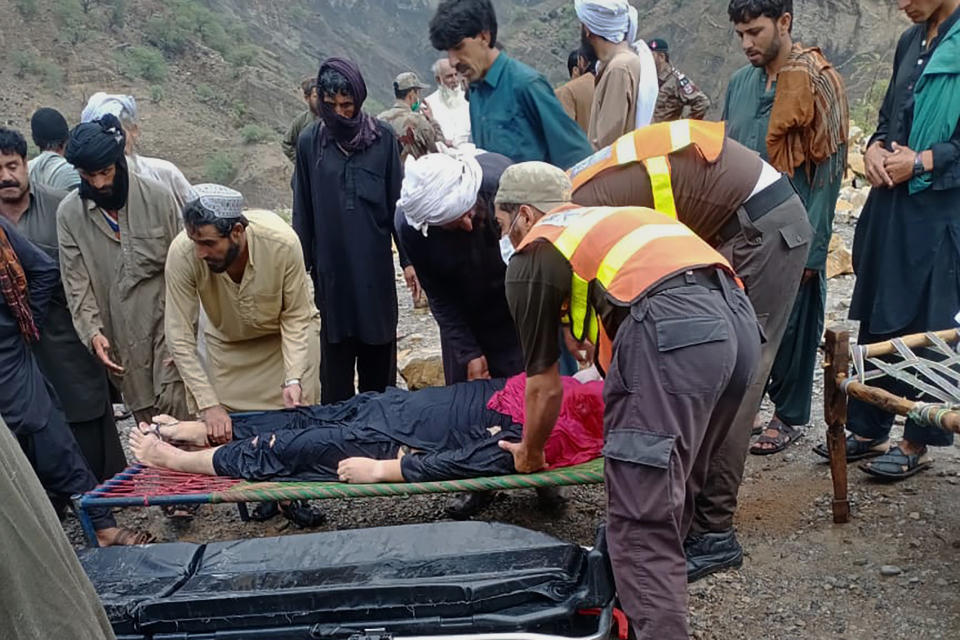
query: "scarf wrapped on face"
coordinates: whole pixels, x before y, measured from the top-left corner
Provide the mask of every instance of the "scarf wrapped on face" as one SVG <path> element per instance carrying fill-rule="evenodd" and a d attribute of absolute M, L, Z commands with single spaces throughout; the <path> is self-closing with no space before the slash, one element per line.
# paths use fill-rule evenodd
<path fill-rule="evenodd" d="M 323 101 L 321 95 L 320 110 L 322 125 L 320 133 L 322 146 L 326 141 L 326 137 L 330 136 L 347 152 L 360 152 L 372 146 L 381 135 L 375 119 L 361 110 L 367 96 L 367 89 L 359 69 L 353 61 L 344 58 L 332 57 L 327 59 L 321 64 L 318 74 L 318 85 L 320 76 L 328 68 L 341 74 L 349 84 L 355 104 L 355 112 L 353 118 L 345 118 L 336 113 L 334 109 Z"/>
<path fill-rule="evenodd" d="M 128 185 L 128 172 L 124 154 L 125 144 L 125 135 L 119 120 L 110 113 L 98 120 L 78 125 L 71 133 L 65 152 L 66 160 L 85 173 L 93 173 L 107 168 L 112 165 L 116 165 L 116 175 L 111 193 L 107 195 L 95 189 L 86 180 L 82 179 L 78 194 L 84 199 L 93 200 L 100 208 L 116 211 L 124 207 L 127 199 Z"/>
<path fill-rule="evenodd" d="M 17 320 L 20 331 L 27 343 L 39 341 L 39 332 L 34 321 L 29 301 L 26 275 L 4 229 L 0 225 L 0 293 Z"/>

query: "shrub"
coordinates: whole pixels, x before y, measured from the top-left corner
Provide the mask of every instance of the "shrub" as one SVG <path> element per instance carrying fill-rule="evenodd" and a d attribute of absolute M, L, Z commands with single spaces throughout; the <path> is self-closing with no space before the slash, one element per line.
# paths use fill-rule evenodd
<path fill-rule="evenodd" d="M 15 75 L 20 78 L 24 77 L 35 72 L 38 63 L 35 54 L 28 51 L 20 50 L 14 52 L 12 57 L 15 69 Z"/>
<path fill-rule="evenodd" d="M 17 0 L 17 7 L 24 18 L 34 18 L 38 12 L 37 0 Z"/>
<path fill-rule="evenodd" d="M 125 24 L 127 11 L 127 0 L 112 0 L 109 16 L 109 26 L 114 30 L 118 30 L 123 28 Z"/>
<path fill-rule="evenodd" d="M 206 160 L 204 167 L 204 177 L 207 181 L 223 185 L 227 185 L 232 182 L 236 176 L 237 170 L 233 159 L 228 153 L 220 151 L 215 153 Z"/>
<path fill-rule="evenodd" d="M 215 101 L 217 97 L 217 92 L 207 84 L 202 83 L 195 86 L 196 97 L 202 102 L 207 103 L 211 103 Z"/>
<path fill-rule="evenodd" d="M 257 49 L 248 45 L 242 45 L 231 49 L 225 57 L 228 62 L 235 66 L 239 67 L 248 66 L 253 63 L 257 56 Z"/>
<path fill-rule="evenodd" d="M 151 88 L 151 100 L 156 103 L 161 102 L 165 97 L 165 92 L 162 86 L 158 85 L 153 85 Z"/>
<path fill-rule="evenodd" d="M 52 90 L 58 89 L 62 87 L 64 78 L 64 71 L 56 62 L 49 60 L 40 60 L 35 67 L 35 72 L 42 80 L 45 87 Z"/>
<path fill-rule="evenodd" d="M 241 128 L 240 133 L 241 138 L 244 144 L 253 144 L 270 141 L 274 136 L 273 132 L 268 128 L 255 124 L 248 124 Z"/>
<path fill-rule="evenodd" d="M 118 60 L 121 73 L 130 77 L 139 77 L 154 83 L 161 83 L 165 80 L 167 73 L 167 65 L 161 52 L 155 48 L 147 46 L 137 46 L 128 49 L 120 54 Z"/>
<path fill-rule="evenodd" d="M 170 21 L 158 15 L 149 19 L 144 27 L 146 40 L 151 44 L 170 55 L 181 55 L 186 48 L 189 37 L 189 32 L 181 27 L 177 22 Z"/>

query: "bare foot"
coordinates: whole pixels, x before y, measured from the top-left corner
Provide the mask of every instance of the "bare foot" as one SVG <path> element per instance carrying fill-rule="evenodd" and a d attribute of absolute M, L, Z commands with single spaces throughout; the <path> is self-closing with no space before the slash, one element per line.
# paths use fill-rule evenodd
<path fill-rule="evenodd" d="M 166 414 L 153 417 L 152 421 L 157 427 L 158 432 L 163 439 L 173 444 L 204 448 L 208 446 L 207 433 L 207 427 L 203 422 L 195 421 L 180 421 Z"/>
<path fill-rule="evenodd" d="M 101 529 L 96 531 L 96 535 L 99 547 L 149 544 L 155 541 L 155 537 L 148 532 L 142 531 L 138 531 L 124 527 L 118 527 L 117 526 Z"/>
<path fill-rule="evenodd" d="M 160 440 L 156 434 L 144 431 L 144 427 L 149 428 L 145 423 L 141 423 L 140 427 L 130 431 L 129 444 L 132 452 L 137 461 L 152 467 L 169 468 L 174 468 L 173 461 L 179 455 L 183 453 L 175 447 Z"/>
<path fill-rule="evenodd" d="M 341 482 L 346 482 L 354 484 L 369 484 L 383 482 L 382 461 L 369 458 L 357 457 L 352 457 L 340 461 L 338 468 L 338 475 Z"/>

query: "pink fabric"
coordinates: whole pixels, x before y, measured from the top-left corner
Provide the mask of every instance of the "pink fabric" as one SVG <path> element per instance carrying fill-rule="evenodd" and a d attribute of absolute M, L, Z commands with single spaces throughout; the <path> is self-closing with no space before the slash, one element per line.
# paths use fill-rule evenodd
<path fill-rule="evenodd" d="M 583 384 L 572 378 L 563 377 L 564 394 L 561 410 L 554 428 L 545 445 L 545 456 L 549 468 L 572 466 L 600 457 L 603 445 L 603 381 L 596 381 Z M 525 424 L 525 390 L 526 378 L 523 373 L 509 379 L 504 389 L 494 394 L 488 402 L 488 408 L 510 416 L 520 424 Z"/>

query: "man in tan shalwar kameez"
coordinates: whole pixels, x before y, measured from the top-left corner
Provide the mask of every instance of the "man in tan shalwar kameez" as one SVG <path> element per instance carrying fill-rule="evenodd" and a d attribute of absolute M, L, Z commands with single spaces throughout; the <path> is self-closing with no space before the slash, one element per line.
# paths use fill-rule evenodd
<path fill-rule="evenodd" d="M 207 423 L 209 440 L 223 443 L 232 439 L 229 412 L 268 410 L 314 404 L 319 401 L 319 315 L 312 299 L 298 237 L 289 225 L 270 211 L 258 210 L 243 211 L 242 194 L 218 185 L 198 185 L 183 212 L 184 230 L 171 245 L 166 265 L 166 335 L 173 357 L 190 390 L 190 397 Z M 209 320 L 204 332 L 207 340 L 206 368 L 197 354 L 195 318 L 201 304 Z"/>
<path fill-rule="evenodd" d="M 159 183 L 128 170 L 123 153 L 125 140 L 120 122 L 110 114 L 97 121 L 78 125 L 71 134 L 65 154 L 81 175 L 81 187 L 67 196 L 58 207 L 57 222 L 62 278 L 68 304 L 79 339 L 104 363 L 138 420 L 149 421 L 156 413 L 188 418 L 183 382 L 165 345 L 163 326 L 165 285 L 164 270 L 167 250 L 180 230 L 179 210 L 172 192 Z"/>

